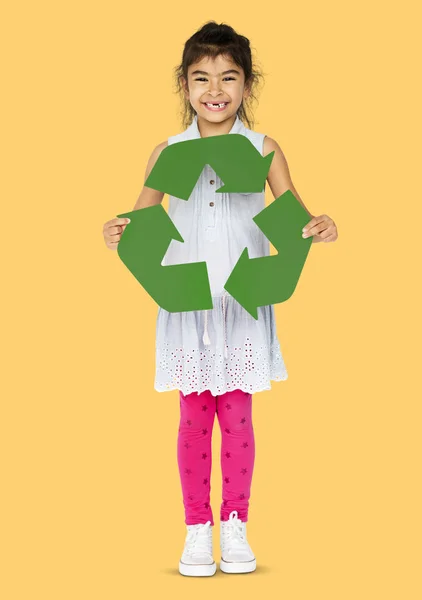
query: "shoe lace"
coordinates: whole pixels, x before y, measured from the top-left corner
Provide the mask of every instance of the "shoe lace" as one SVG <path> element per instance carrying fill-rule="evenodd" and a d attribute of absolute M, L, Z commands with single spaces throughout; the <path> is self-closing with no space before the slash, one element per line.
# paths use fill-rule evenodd
<path fill-rule="evenodd" d="M 210 530 L 211 522 L 207 521 L 202 527 L 196 527 L 189 530 L 186 541 L 188 548 L 188 552 L 210 552 Z"/>
<path fill-rule="evenodd" d="M 229 518 L 225 523 L 223 530 L 223 534 L 225 541 L 230 541 L 230 545 L 234 548 L 244 548 L 247 542 L 244 532 L 242 521 L 238 517 L 237 511 L 231 511 Z"/>

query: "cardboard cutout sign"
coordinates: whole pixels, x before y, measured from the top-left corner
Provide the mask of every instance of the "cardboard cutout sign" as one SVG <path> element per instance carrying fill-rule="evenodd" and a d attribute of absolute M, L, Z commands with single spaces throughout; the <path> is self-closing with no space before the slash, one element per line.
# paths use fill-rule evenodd
<path fill-rule="evenodd" d="M 184 241 L 161 204 L 155 206 L 120 214 L 119 218 L 130 218 L 131 222 L 126 226 L 118 245 L 118 256 L 157 304 L 169 312 L 183 312 L 209 309 L 213 307 L 206 262 L 164 266 L 160 265 L 172 240 Z M 309 221 L 309 215 L 289 189 L 252 219 L 277 250 L 279 254 L 250 259 L 246 247 L 231 273 L 224 287 L 254 319 L 258 318 L 257 307 L 283 302 L 290 298 L 296 287 L 312 242 L 312 237 L 302 239 L 302 229 Z M 188 201 L 197 180 L 206 164 L 210 165 L 226 183 L 215 192 L 238 193 L 262 192 L 274 153 L 263 157 L 246 137 L 240 134 L 224 135 L 185 141 L 170 145 L 161 154 L 144 185 Z"/>

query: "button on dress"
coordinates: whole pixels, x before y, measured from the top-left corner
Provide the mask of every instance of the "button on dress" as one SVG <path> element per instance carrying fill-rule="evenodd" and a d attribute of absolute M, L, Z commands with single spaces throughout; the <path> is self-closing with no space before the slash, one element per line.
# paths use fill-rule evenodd
<path fill-rule="evenodd" d="M 288 376 L 277 335 L 273 305 L 257 307 L 258 319 L 254 319 L 223 287 L 244 249 L 248 247 L 250 259 L 270 255 L 269 241 L 252 219 L 265 208 L 265 191 L 257 193 L 215 193 L 217 189 L 225 184 L 208 164 L 204 167 L 188 201 L 170 195 L 168 214 L 185 242 L 172 240 L 161 264 L 168 265 L 206 261 L 213 303 L 213 309 L 172 313 L 158 307 L 156 327 L 156 368 L 154 389 L 160 392 L 181 390 L 184 395 L 209 390 L 215 396 L 237 389 L 250 393 L 271 389 L 271 381 L 285 380 Z M 237 115 L 230 133 L 244 134 L 262 155 L 264 134 L 248 129 Z M 168 145 L 201 137 L 195 116 L 191 124 L 185 131 L 168 138 Z"/>

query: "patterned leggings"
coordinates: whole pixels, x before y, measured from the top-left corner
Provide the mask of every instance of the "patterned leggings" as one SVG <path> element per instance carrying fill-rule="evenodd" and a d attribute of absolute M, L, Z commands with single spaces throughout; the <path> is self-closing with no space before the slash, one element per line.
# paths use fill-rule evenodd
<path fill-rule="evenodd" d="M 180 420 L 177 444 L 177 456 L 182 488 L 186 524 L 206 523 L 209 519 L 214 526 L 212 509 L 210 505 L 210 482 L 212 459 L 212 436 L 215 414 L 217 414 L 221 432 L 222 503 L 220 510 L 220 520 L 227 521 L 232 510 L 237 510 L 239 518 L 246 523 L 248 519 L 249 498 L 255 457 L 255 444 L 252 420 L 252 395 L 237 389 L 214 397 L 208 389 L 200 394 L 196 392 L 185 395 L 179 390 L 180 402 Z"/>

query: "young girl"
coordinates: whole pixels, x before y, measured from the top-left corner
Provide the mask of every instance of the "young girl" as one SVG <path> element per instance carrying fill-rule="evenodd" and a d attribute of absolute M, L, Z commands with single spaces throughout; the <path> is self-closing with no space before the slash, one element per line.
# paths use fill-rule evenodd
<path fill-rule="evenodd" d="M 270 255 L 269 242 L 252 218 L 265 208 L 265 193 L 219 193 L 215 191 L 224 183 L 209 165 L 205 166 L 189 200 L 169 196 L 169 215 L 185 242 L 172 240 L 162 261 L 163 265 L 206 261 L 213 300 L 212 310 L 170 313 L 159 307 L 156 328 L 156 366 L 155 389 L 162 392 L 178 389 L 180 408 L 177 456 L 182 488 L 187 532 L 179 569 L 182 575 L 207 576 L 216 573 L 212 541 L 213 513 L 210 504 L 210 489 L 212 432 L 216 413 L 221 431 L 222 503 L 220 509 L 221 570 L 230 573 L 250 572 L 256 569 L 256 559 L 247 540 L 246 529 L 255 453 L 254 431 L 252 420 L 252 394 L 271 388 L 271 381 L 286 380 L 288 375 L 277 338 L 273 305 L 258 307 L 258 320 L 254 319 L 237 301 L 224 290 L 224 285 L 243 250 L 248 246 L 250 258 Z M 184 101 L 183 132 L 172 136 L 153 150 L 146 169 L 146 180 L 161 152 L 169 144 L 216 135 L 243 134 L 263 156 L 275 151 L 267 179 L 275 199 L 289 188 L 304 207 L 292 183 L 284 155 L 276 141 L 244 125 L 252 126 L 245 105 L 253 96 L 260 75 L 253 65 L 249 40 L 228 26 L 211 21 L 207 23 L 186 42 L 181 63 L 176 70 L 176 79 Z M 315 217 L 311 216 L 303 236 L 313 236 L 313 242 L 333 241 L 338 237 L 335 225 L 327 215 Z M 129 220 L 114 218 L 104 225 L 104 237 L 108 248 L 115 249 Z M 160 203 L 164 194 L 145 185 L 133 209 L 140 209 Z"/>

